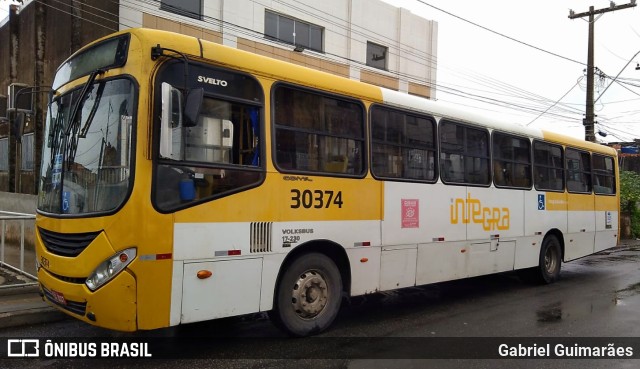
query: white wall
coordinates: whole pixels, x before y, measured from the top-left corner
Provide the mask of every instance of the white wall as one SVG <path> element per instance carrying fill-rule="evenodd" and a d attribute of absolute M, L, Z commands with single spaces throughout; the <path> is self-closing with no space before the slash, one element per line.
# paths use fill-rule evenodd
<path fill-rule="evenodd" d="M 159 10 L 159 5 L 139 0 L 122 0 L 120 4 L 121 28 L 142 26 L 142 12 L 191 25 L 210 29 L 224 34 L 223 43 L 235 47 L 237 37 L 258 41 L 290 50 L 290 46 L 272 42 L 263 38 L 265 13 L 265 9 L 320 26 L 324 28 L 324 54 L 307 50 L 306 54 L 322 59 L 326 59 L 349 65 L 351 78 L 360 78 L 360 70 L 369 70 L 395 78 L 400 78 L 400 90 L 406 92 L 409 81 L 424 84 L 435 84 L 435 64 L 431 60 L 437 55 L 437 23 L 420 17 L 407 10 L 376 0 L 259 0 L 204 0 L 202 21 Z M 388 72 L 365 66 L 367 40 L 388 47 Z"/>

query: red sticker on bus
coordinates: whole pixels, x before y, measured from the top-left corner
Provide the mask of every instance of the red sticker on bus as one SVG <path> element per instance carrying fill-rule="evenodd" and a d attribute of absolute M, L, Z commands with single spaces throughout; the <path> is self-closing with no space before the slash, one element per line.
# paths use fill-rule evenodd
<path fill-rule="evenodd" d="M 401 228 L 419 228 L 419 199 L 401 199 L 402 223 Z"/>

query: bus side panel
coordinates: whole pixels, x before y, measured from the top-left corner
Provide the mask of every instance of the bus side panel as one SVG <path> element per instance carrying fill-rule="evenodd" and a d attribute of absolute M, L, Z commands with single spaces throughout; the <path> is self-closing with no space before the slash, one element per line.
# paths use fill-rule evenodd
<path fill-rule="evenodd" d="M 380 276 L 381 247 L 377 246 L 371 247 L 354 247 L 346 250 L 349 260 L 351 271 L 352 280 L 351 285 L 350 295 L 354 296 L 377 292 L 380 290 L 379 284 Z"/>
<path fill-rule="evenodd" d="M 515 256 L 514 269 L 520 269 L 534 267 L 539 264 L 540 249 L 543 238 L 547 231 L 551 228 L 556 228 L 565 234 L 567 225 L 566 212 L 566 204 L 563 199 L 561 204 L 565 204 L 563 210 L 553 210 L 547 209 L 547 196 L 545 192 L 540 192 L 533 189 L 524 193 L 524 237 L 519 239 L 517 243 Z M 563 196 L 565 194 L 558 194 Z"/>
<path fill-rule="evenodd" d="M 464 278 L 468 277 L 468 251 L 466 239 L 465 241 L 427 243 L 418 245 L 417 264 L 416 284 L 420 285 Z"/>
<path fill-rule="evenodd" d="M 523 197 L 523 191 L 519 190 L 507 189 L 468 187 L 465 200 L 467 222 L 467 238 L 469 242 L 468 259 L 468 277 L 513 270 L 514 265 L 516 238 L 524 235 Z M 461 204 L 460 200 L 456 198 L 456 203 Z"/>
<path fill-rule="evenodd" d="M 426 243 L 442 238 L 446 241 L 466 240 L 466 226 L 460 214 L 452 215 L 452 205 L 457 198 L 465 200 L 466 186 L 446 186 L 440 183 L 432 184 L 425 184 L 394 182 L 385 182 L 384 191 L 384 213 L 382 225 L 382 242 L 384 246 Z M 452 220 L 453 215 L 460 217 Z"/>
<path fill-rule="evenodd" d="M 183 285 L 184 271 L 184 263 L 181 259 L 173 262 L 172 284 L 171 289 L 171 296 L 170 319 L 170 326 L 174 326 L 180 324 L 182 312 Z"/>
<path fill-rule="evenodd" d="M 523 208 L 524 196 L 522 190 L 487 188 L 467 187 L 467 194 L 464 199 L 455 199 L 459 209 L 463 200 L 468 214 L 467 237 L 468 241 L 487 241 L 498 238 L 502 239 L 519 237 L 524 235 L 524 206 Z"/>
<path fill-rule="evenodd" d="M 223 260 L 201 262 L 185 263 L 184 267 L 182 312 L 181 323 L 188 323 L 251 313 L 259 311 L 259 307 L 262 267 L 262 258 Z M 212 274 L 208 277 L 204 278 L 199 275 L 204 271 Z"/>
<path fill-rule="evenodd" d="M 582 257 L 593 253 L 595 238 L 595 215 L 594 211 L 595 199 L 593 194 L 573 194 L 569 193 L 567 196 L 569 210 L 568 217 L 568 232 L 565 238 L 565 250 L 564 261 L 568 261 Z"/>
<path fill-rule="evenodd" d="M 516 255 L 516 269 L 537 266 L 539 262 L 540 248 L 545 235 L 552 229 L 560 230 L 566 242 L 566 238 L 568 227 L 568 211 L 567 194 L 564 192 L 548 192 L 531 190 L 525 194 L 525 236 L 531 237 L 531 248 L 527 243 L 523 242 L 524 246 L 521 248 L 519 243 Z"/>
<path fill-rule="evenodd" d="M 618 237 L 619 216 L 618 209 L 618 199 L 616 196 L 596 195 L 595 198 L 595 211 L 596 233 L 594 250 L 592 251 L 596 252 L 616 246 Z"/>

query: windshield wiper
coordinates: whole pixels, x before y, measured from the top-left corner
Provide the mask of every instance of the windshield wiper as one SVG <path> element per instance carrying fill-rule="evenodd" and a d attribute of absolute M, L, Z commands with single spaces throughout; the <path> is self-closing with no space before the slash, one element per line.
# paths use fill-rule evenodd
<path fill-rule="evenodd" d="M 105 73 L 105 70 L 97 69 L 91 73 L 81 92 L 76 101 L 69 119 L 69 124 L 65 132 L 67 139 L 67 144 L 65 148 L 66 153 L 65 160 L 68 170 L 71 170 L 77 150 L 79 135 L 80 121 L 78 118 L 78 114 L 84 102 L 93 86 L 93 84 L 97 76 Z"/>
<path fill-rule="evenodd" d="M 98 88 L 94 102 L 91 110 L 84 125 L 80 131 L 78 136 L 81 138 L 85 138 L 88 130 L 94 118 L 98 108 L 102 96 L 106 85 L 105 83 L 101 83 Z"/>
<path fill-rule="evenodd" d="M 77 126 L 79 126 L 79 122 L 77 122 L 77 115 L 93 84 L 96 78 L 100 74 L 104 74 L 105 70 L 97 69 L 91 73 L 80 94 L 74 106 L 69 120 L 69 124 L 66 130 L 65 135 L 69 135 L 72 130 L 77 132 Z"/>

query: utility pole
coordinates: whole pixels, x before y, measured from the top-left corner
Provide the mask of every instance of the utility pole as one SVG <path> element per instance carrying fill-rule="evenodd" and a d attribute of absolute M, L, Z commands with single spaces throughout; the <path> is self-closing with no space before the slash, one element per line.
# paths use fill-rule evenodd
<path fill-rule="evenodd" d="M 585 128 L 585 140 L 588 141 L 595 142 L 595 132 L 594 125 L 595 121 L 594 106 L 594 21 L 594 16 L 597 14 L 602 14 L 613 11 L 634 7 L 636 6 L 636 0 L 631 0 L 630 4 L 616 5 L 612 0 L 610 3 L 610 7 L 601 9 L 594 10 L 594 6 L 590 6 L 589 11 L 581 13 L 576 13 L 571 9 L 569 17 L 571 19 L 582 18 L 588 16 L 589 20 L 588 58 L 587 65 L 587 82 L 586 105 L 585 119 L 583 121 Z"/>

